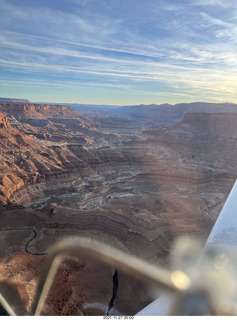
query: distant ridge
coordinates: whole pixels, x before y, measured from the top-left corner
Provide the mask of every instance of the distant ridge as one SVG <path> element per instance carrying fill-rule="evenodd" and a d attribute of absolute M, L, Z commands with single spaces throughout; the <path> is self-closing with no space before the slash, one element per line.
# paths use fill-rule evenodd
<path fill-rule="evenodd" d="M 31 102 L 27 99 L 10 98 L 4 98 L 0 97 L 0 102 L 16 102 L 25 103 L 29 103 Z"/>

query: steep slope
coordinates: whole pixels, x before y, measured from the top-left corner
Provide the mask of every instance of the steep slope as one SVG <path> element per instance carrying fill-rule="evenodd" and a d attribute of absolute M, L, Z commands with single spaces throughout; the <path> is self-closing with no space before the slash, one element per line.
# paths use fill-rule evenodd
<path fill-rule="evenodd" d="M 28 137 L 23 133 L 20 132 L 16 129 L 11 126 L 7 118 L 1 114 L 0 115 L 0 151 L 3 152 L 11 150 L 15 148 L 19 148 L 22 144 L 23 145 L 28 148 L 33 145 L 34 145 L 34 140 Z"/>

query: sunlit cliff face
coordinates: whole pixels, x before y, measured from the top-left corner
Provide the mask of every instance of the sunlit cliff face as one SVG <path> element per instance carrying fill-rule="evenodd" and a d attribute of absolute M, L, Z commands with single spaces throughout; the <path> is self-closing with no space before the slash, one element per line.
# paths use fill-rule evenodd
<path fill-rule="evenodd" d="M 164 107 L 146 107 L 118 110 L 114 113 L 88 115 L 78 114 L 70 108 L 57 106 L 52 107 L 29 104 L 17 105 L 11 104 L 8 109 L 4 103 L 0 108 L 3 115 L 0 119 L 1 150 L 0 167 L 1 172 L 0 197 L 2 205 L 0 234 L 5 244 L 1 250 L 1 274 L 10 281 L 4 290 L 10 296 L 11 290 L 17 290 L 16 302 L 22 313 L 25 305 L 30 306 L 32 294 L 37 282 L 44 258 L 49 246 L 63 237 L 81 235 L 95 238 L 156 264 L 167 265 L 170 245 L 177 236 L 185 234 L 207 236 L 223 204 L 236 177 L 236 114 L 229 109 L 229 113 L 220 113 L 220 105 L 186 105 L 167 107 L 167 114 Z M 52 289 L 54 294 L 49 298 L 52 308 L 47 309 L 50 314 L 65 314 L 87 313 L 83 308 L 84 302 L 95 295 L 96 289 L 86 290 L 86 284 L 99 279 L 97 272 L 91 263 L 82 259 L 78 264 L 64 263 Z M 140 284 L 132 282 L 118 271 L 118 290 L 111 311 L 120 310 L 124 314 L 134 314 L 150 301 L 149 293 Z M 105 313 L 110 302 L 113 284 L 114 268 L 98 268 L 104 287 L 98 303 L 107 306 L 100 312 Z M 86 280 L 83 286 L 76 279 L 78 275 Z M 66 286 L 68 298 L 63 299 L 63 293 Z M 203 113 L 204 106 L 210 113 Z M 135 295 L 133 304 L 129 299 Z M 196 113 L 190 113 L 193 107 Z M 71 275 L 71 269 L 75 274 Z"/>

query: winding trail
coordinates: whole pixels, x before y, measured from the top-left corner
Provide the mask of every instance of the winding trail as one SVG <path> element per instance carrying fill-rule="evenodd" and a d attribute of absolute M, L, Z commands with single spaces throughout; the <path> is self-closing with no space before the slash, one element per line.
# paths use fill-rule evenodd
<path fill-rule="evenodd" d="M 25 245 L 25 252 L 29 254 L 31 254 L 28 249 L 27 247 L 29 246 L 32 241 L 36 238 L 37 234 L 36 230 L 34 228 L 30 229 L 33 231 L 33 237 L 30 239 L 29 239 Z M 36 255 L 38 255 L 37 253 Z"/>
<path fill-rule="evenodd" d="M 27 241 L 24 246 L 24 252 L 28 254 L 32 254 L 28 248 L 30 244 L 37 236 L 37 232 L 35 228 L 23 227 L 25 228 L 9 229 L 4 229 L 0 230 L 0 234 L 1 232 L 22 231 L 27 230 L 33 232 L 32 237 L 28 240 Z M 33 255 L 38 255 L 42 256 L 40 255 L 45 255 L 45 253 L 33 253 Z"/>

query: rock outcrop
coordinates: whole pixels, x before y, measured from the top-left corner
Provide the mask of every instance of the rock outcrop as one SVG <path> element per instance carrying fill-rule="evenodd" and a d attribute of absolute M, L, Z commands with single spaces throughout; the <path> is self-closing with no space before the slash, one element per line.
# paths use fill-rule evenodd
<path fill-rule="evenodd" d="M 39 118 L 41 119 L 45 117 L 50 117 L 55 116 L 60 117 L 75 118 L 77 117 L 77 113 L 69 106 L 57 105 L 37 104 L 25 103 L 14 103 L 8 102 L 10 103 L 1 103 L 0 106 L 0 112 L 8 117 L 14 117 L 18 120 L 20 120 L 30 118 Z"/>
<path fill-rule="evenodd" d="M 1 131 L 5 130 L 9 128 L 9 123 L 6 117 L 5 117 L 0 114 L 0 127 Z"/>

